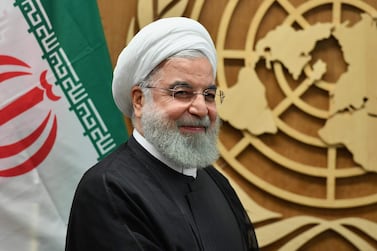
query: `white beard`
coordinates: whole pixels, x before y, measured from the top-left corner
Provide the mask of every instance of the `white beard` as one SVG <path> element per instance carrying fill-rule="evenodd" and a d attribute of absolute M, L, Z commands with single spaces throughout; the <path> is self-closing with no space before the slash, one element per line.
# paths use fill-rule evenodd
<path fill-rule="evenodd" d="M 216 118 L 216 123 L 211 128 L 211 123 L 208 116 L 204 117 L 203 119 L 199 119 L 192 116 L 186 116 L 181 118 L 176 121 L 169 120 L 163 112 L 155 108 L 153 102 L 147 101 L 143 108 L 141 122 L 145 139 L 151 143 L 157 150 L 178 167 L 187 168 L 203 168 L 212 164 L 218 159 L 219 153 L 216 146 L 217 138 L 220 126 L 220 119 Z M 179 125 L 198 125 L 207 127 L 205 133 L 183 134 L 179 131 Z"/>

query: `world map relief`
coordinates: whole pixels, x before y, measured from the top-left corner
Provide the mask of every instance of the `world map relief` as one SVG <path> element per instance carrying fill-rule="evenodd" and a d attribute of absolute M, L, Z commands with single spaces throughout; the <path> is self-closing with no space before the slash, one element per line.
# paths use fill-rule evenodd
<path fill-rule="evenodd" d="M 313 63 L 311 54 L 319 41 L 332 37 L 337 40 L 344 59 L 347 65 L 347 69 L 332 86 L 329 92 L 330 101 L 328 115 L 325 125 L 318 132 L 319 137 L 327 144 L 334 146 L 343 145 L 353 154 L 353 160 L 366 170 L 377 172 L 377 155 L 372 153 L 377 147 L 377 95 L 377 71 L 375 67 L 377 63 L 377 54 L 372 52 L 377 44 L 377 21 L 367 14 L 362 14 L 359 21 L 352 25 L 347 22 L 337 25 L 330 23 L 319 23 L 308 27 L 302 30 L 296 30 L 292 27 L 287 25 L 281 25 L 267 33 L 265 37 L 258 41 L 255 48 L 252 65 L 247 65 L 239 71 L 237 83 L 229 88 L 226 93 L 227 97 L 226 109 L 220 106 L 219 113 L 223 120 L 227 121 L 234 127 L 241 130 L 247 130 L 254 135 L 260 135 L 264 133 L 277 133 L 277 127 L 274 117 L 274 111 L 269 107 L 265 95 L 266 91 L 264 85 L 257 75 L 255 70 L 256 64 L 264 58 L 267 69 L 272 69 L 272 63 L 278 62 L 283 65 L 296 81 L 304 73 L 311 84 L 320 82 L 327 69 L 326 63 L 319 59 Z M 307 71 L 308 66 L 311 70 Z"/>

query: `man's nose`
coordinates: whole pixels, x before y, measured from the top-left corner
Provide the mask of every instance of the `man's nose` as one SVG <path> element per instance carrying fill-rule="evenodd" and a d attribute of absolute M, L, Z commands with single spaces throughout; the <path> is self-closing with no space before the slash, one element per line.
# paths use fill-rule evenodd
<path fill-rule="evenodd" d="M 208 108 L 204 95 L 198 94 L 194 97 L 194 99 L 190 105 L 189 110 L 190 113 L 199 117 L 203 117 L 208 115 Z"/>

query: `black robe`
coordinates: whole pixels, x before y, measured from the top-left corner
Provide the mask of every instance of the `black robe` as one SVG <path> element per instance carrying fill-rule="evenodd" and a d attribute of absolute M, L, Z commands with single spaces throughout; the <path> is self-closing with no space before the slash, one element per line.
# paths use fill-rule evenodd
<path fill-rule="evenodd" d="M 149 251 L 158 250 L 162 251 L 179 250 L 193 251 L 197 250 L 216 251 L 231 251 L 258 250 L 254 230 L 238 198 L 226 179 L 212 167 L 198 170 L 196 178 L 186 176 L 175 171 L 165 165 L 146 151 L 134 138 L 130 137 L 129 141 L 86 172 L 79 184 L 75 194 L 68 225 L 66 244 L 66 251 L 121 251 L 144 250 Z"/>

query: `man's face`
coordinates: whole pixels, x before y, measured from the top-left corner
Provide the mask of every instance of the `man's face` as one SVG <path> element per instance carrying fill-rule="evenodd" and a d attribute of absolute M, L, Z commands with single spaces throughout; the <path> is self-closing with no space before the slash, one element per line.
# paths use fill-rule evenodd
<path fill-rule="evenodd" d="M 197 93 L 201 93 L 205 90 L 209 89 L 216 88 L 213 77 L 212 67 L 208 59 L 203 57 L 201 58 L 173 58 L 163 63 L 160 69 L 153 78 L 158 81 L 155 86 L 159 88 L 182 90 L 189 90 Z M 213 127 L 217 117 L 216 102 L 206 102 L 205 97 L 199 94 L 195 95 L 192 100 L 180 100 L 179 97 L 175 98 L 171 97 L 172 93 L 158 89 L 154 89 L 152 92 L 154 103 L 157 108 L 165 113 L 168 118 L 175 121 L 184 116 L 190 116 L 198 118 L 208 117 Z M 205 132 L 205 128 L 181 125 L 179 128 L 182 133 L 187 133 L 192 134 Z"/>
<path fill-rule="evenodd" d="M 203 58 L 188 59 L 184 58 L 174 58 L 164 63 L 154 77 L 155 83 L 152 89 L 152 100 L 147 100 L 142 109 L 141 125 L 144 136 L 151 143 L 163 154 L 178 165 L 188 168 L 195 167 L 204 167 L 214 162 L 218 156 L 218 152 L 216 148 L 216 142 L 219 125 L 219 119 L 217 118 L 216 105 L 211 95 L 204 97 L 201 93 L 209 88 L 208 93 L 214 93 L 214 88 L 211 65 L 207 59 Z M 196 95 L 185 95 L 185 90 L 196 93 Z M 173 93 L 167 89 L 180 91 Z"/>

